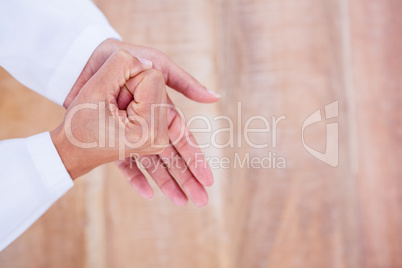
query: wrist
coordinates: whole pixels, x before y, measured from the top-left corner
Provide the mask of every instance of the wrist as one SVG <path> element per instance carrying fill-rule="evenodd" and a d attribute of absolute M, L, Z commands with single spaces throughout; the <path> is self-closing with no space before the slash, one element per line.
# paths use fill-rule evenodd
<path fill-rule="evenodd" d="M 80 158 L 79 160 L 80 155 L 76 147 L 71 144 L 66 137 L 64 129 L 62 125 L 50 132 L 51 139 L 65 167 L 70 176 L 74 180 L 85 173 L 81 170 L 82 165 L 80 163 Z"/>

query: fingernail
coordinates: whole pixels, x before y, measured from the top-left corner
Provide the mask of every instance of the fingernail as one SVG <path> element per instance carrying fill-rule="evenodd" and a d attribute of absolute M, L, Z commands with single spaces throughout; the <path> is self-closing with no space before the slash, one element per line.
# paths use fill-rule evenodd
<path fill-rule="evenodd" d="M 145 59 L 137 57 L 137 58 L 142 64 L 152 67 L 153 65 L 152 61 Z"/>
<path fill-rule="evenodd" d="M 212 90 L 207 88 L 207 91 L 212 95 L 217 98 L 220 98 L 222 96 L 216 92 Z"/>

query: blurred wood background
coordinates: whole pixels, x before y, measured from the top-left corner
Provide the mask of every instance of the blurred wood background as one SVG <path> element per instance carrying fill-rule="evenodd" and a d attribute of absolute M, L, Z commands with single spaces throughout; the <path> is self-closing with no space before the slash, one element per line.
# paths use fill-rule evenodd
<path fill-rule="evenodd" d="M 214 170 L 216 183 L 208 189 L 211 203 L 202 210 L 190 204 L 183 208 L 176 207 L 156 189 L 156 197 L 151 201 L 142 200 L 113 165 L 100 167 L 84 177 L 25 233 L 0 254 L 0 267 L 212 267 L 304 267 L 384 267 L 391 268 L 402 267 L 402 168 L 399 163 L 402 158 L 402 95 L 401 91 L 402 55 L 402 2 L 395 0 L 298 0 L 185 0 L 96 0 L 98 6 L 126 41 L 158 48 L 209 87 L 217 90 L 223 97 L 217 104 L 197 104 L 171 92 L 177 105 L 185 111 L 186 116 L 201 114 L 209 116 L 224 115 L 237 118 L 239 100 L 244 120 L 253 115 L 287 116 L 278 129 L 278 143 L 276 148 L 252 149 L 244 141 L 241 147 L 206 150 L 206 155 L 234 158 L 234 154 L 260 156 L 273 152 L 286 159 L 286 169 L 235 168 Z M 55 128 L 62 119 L 65 110 L 23 87 L 5 72 L 0 71 L 0 139 L 24 137 Z M 301 125 L 309 115 L 333 101 L 339 102 L 339 166 L 333 168 L 312 157 L 301 145 Z M 306 142 L 312 147 L 324 150 L 326 127 L 324 122 L 306 130 Z M 196 136 L 200 140 L 211 138 L 206 134 Z M 222 122 L 212 121 L 215 129 Z M 235 128 L 245 123 L 235 121 Z M 228 140 L 222 133 L 221 141 Z"/>

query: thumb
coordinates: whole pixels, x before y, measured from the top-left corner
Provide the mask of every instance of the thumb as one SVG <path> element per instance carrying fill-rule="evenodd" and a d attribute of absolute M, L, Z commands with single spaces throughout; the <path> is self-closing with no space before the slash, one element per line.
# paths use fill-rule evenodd
<path fill-rule="evenodd" d="M 96 73 L 95 75 L 91 77 L 87 84 L 90 84 L 87 86 L 95 86 L 97 92 L 106 94 L 108 97 L 112 97 L 117 100 L 121 90 L 125 85 L 127 81 L 136 76 L 142 72 L 151 68 L 151 67 L 144 65 L 135 57 L 125 50 L 121 49 L 113 53 L 108 59 Z"/>

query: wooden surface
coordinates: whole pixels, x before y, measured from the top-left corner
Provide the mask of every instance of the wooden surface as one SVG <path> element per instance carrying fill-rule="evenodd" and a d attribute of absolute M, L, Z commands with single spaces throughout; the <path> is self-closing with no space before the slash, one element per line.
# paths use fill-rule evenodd
<path fill-rule="evenodd" d="M 223 97 L 218 104 L 196 104 L 172 92 L 173 99 L 185 112 L 186 116 L 201 114 L 209 116 L 224 115 L 234 118 L 235 128 L 244 126 L 246 119 L 254 115 L 286 117 L 278 126 L 277 146 L 254 150 L 235 132 L 235 140 L 241 139 L 243 144 L 224 149 L 208 148 L 205 155 L 234 159 L 236 154 L 263 157 L 270 152 L 286 158 L 286 169 L 237 168 L 214 169 L 216 183 L 209 188 L 210 204 L 202 210 L 190 204 L 183 208 L 174 207 L 159 191 L 152 201 L 142 200 L 113 165 L 100 167 L 77 181 L 75 186 L 26 232 L 0 254 L 0 267 L 247 267 L 352 267 L 402 267 L 402 189 L 400 160 L 402 156 L 402 96 L 400 92 L 402 67 L 402 4 L 398 1 L 353 0 L 222 0 L 218 1 L 98 0 L 97 4 L 126 41 L 159 48 L 209 87 L 217 90 Z M 0 139 L 23 137 L 52 129 L 61 122 L 64 110 L 23 87 L 2 70 L 0 74 Z M 303 147 L 301 139 L 301 126 L 309 115 L 333 101 L 339 101 L 339 152 L 339 166 L 333 168 L 312 157 Z M 312 147 L 324 152 L 326 126 L 323 122 L 306 130 L 306 142 Z M 271 141 L 271 134 L 255 136 L 257 141 Z M 213 121 L 213 128 L 228 127 L 221 120 Z M 242 108 L 242 121 L 237 120 L 239 101 Z M 210 139 L 210 134 L 196 135 L 199 140 Z M 229 137 L 223 133 L 220 138 L 224 143 Z"/>

